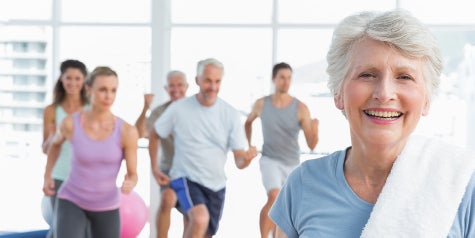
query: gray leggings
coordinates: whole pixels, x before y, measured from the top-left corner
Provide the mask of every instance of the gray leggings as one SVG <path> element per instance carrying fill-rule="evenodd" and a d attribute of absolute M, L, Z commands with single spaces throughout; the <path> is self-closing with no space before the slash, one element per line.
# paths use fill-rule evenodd
<path fill-rule="evenodd" d="M 51 200 L 53 211 L 53 215 L 54 217 L 56 213 L 55 210 L 56 210 L 55 203 L 57 199 L 57 194 L 63 182 L 62 180 L 54 179 L 55 188 L 54 186 L 55 195 L 51 196 L 50 202 Z M 52 224 L 51 227 L 46 236 L 46 238 L 53 238 L 53 232 L 54 228 Z"/>
<path fill-rule="evenodd" d="M 86 233 L 88 223 L 90 224 L 91 234 L 92 238 L 118 238 L 120 234 L 120 222 L 119 209 L 100 212 L 87 211 L 79 207 L 75 204 L 65 199 L 58 198 L 56 206 L 55 227 L 55 238 L 84 238 Z"/>
<path fill-rule="evenodd" d="M 55 193 L 52 197 L 51 195 L 51 201 L 53 209 L 55 207 L 55 203 L 57 199 L 57 194 L 63 182 L 62 180 L 54 179 L 55 189 L 54 187 Z"/>

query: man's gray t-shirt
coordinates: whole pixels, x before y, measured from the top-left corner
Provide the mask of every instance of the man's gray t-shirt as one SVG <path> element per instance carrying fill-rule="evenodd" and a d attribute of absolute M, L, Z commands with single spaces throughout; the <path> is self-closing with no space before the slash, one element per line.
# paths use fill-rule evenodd
<path fill-rule="evenodd" d="M 170 106 L 155 123 L 154 127 L 157 133 L 162 137 L 166 137 L 173 133 L 174 137 L 175 152 L 173 160 L 173 165 L 170 171 L 170 176 L 172 180 L 181 177 L 185 177 L 206 187 L 214 191 L 217 191 L 225 187 L 226 179 L 224 168 L 227 157 L 228 149 L 235 150 L 245 149 L 246 145 L 245 133 L 240 118 L 239 112 L 226 102 L 218 98 L 215 104 L 209 107 L 201 105 L 197 99 L 196 95 L 187 98 L 183 99 L 177 101 Z"/>
<path fill-rule="evenodd" d="M 161 139 L 160 142 L 161 153 L 160 160 L 160 170 L 168 174 L 172 164 L 174 152 L 173 135 Z M 146 128 L 148 132 L 153 128 L 154 124 L 169 106 L 173 102 L 170 101 L 156 107 L 151 113 L 146 122 Z"/>

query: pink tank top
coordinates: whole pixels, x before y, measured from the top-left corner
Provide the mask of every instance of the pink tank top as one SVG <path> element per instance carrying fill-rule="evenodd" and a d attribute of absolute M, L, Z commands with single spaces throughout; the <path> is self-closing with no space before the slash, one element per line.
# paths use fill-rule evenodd
<path fill-rule="evenodd" d="M 80 112 L 73 114 L 74 128 L 73 134 L 71 140 L 72 155 L 71 160 L 71 168 L 69 176 L 59 190 L 58 197 L 72 202 L 83 209 L 91 211 L 105 211 L 119 208 L 120 202 L 120 192 L 116 185 L 116 181 L 123 157 L 123 149 L 121 145 L 121 132 L 123 121 L 116 117 L 115 124 L 112 134 L 106 139 L 102 140 L 92 140 L 84 131 L 80 122 Z"/>

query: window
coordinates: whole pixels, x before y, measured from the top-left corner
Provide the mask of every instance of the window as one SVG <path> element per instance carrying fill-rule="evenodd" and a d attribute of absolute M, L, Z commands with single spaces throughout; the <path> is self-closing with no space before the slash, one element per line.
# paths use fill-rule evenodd
<path fill-rule="evenodd" d="M 151 47 L 150 36 L 150 29 L 143 27 L 85 27 L 76 26 L 72 27 L 62 27 L 60 33 L 60 58 L 63 60 L 71 58 L 80 60 L 86 64 L 90 72 L 97 66 L 109 66 L 118 73 L 119 79 L 119 86 L 116 99 L 112 110 L 129 123 L 134 124 L 136 119 L 141 111 L 145 86 L 150 79 L 150 51 Z"/>
<path fill-rule="evenodd" d="M 196 75 L 196 66 L 198 61 L 207 58 L 212 57 L 221 61 L 224 65 L 224 75 L 220 91 L 219 96 L 241 111 L 246 112 L 250 110 L 254 101 L 255 100 L 268 92 L 268 86 L 270 81 L 271 61 L 271 45 L 267 43 L 271 40 L 271 30 L 239 28 L 232 29 L 220 28 L 177 28 L 172 31 L 171 64 L 171 68 L 175 69 L 182 70 L 186 73 L 188 81 L 191 87 L 187 90 L 189 95 L 196 93 L 198 89 L 193 82 Z"/>
<path fill-rule="evenodd" d="M 293 75 L 290 93 L 306 104 L 310 110 L 311 116 L 319 119 L 319 133 L 320 139 L 316 151 L 325 154 L 345 147 L 350 145 L 348 123 L 339 110 L 334 106 L 333 99 L 326 84 L 328 77 L 326 73 L 326 54 L 329 48 L 333 31 L 329 28 L 321 28 L 317 29 L 283 29 L 278 32 L 277 62 L 284 61 L 290 64 L 293 68 Z M 303 133 L 300 133 L 299 142 L 302 152 L 309 152 Z M 342 136 L 335 137 L 335 134 Z"/>
<path fill-rule="evenodd" d="M 175 0 L 170 1 L 172 5 L 171 14 L 173 23 L 191 23 L 195 24 L 204 23 L 215 23 L 219 24 L 228 23 L 270 23 L 272 16 L 272 0 L 259 0 L 261 1 L 245 0 L 236 1 L 230 0 L 202 0 L 198 1 L 190 0 Z"/>
<path fill-rule="evenodd" d="M 408 10 L 418 17 L 421 21 L 430 24 L 440 24 L 444 25 L 449 24 L 459 24 L 463 25 L 475 23 L 475 16 L 473 13 L 473 2 L 469 0 L 462 0 L 440 1 L 434 1 L 429 4 L 423 0 L 400 0 L 401 7 Z"/>
<path fill-rule="evenodd" d="M 0 3 L 0 21 L 21 20 L 47 20 L 51 19 L 52 0 L 2 0 Z"/>
<path fill-rule="evenodd" d="M 423 118 L 424 123 L 420 123 L 418 128 L 421 133 L 438 136 L 452 143 L 461 145 L 468 144 L 470 139 L 468 134 L 471 120 L 475 119 L 471 105 L 472 98 L 475 93 L 475 84 L 473 79 L 475 76 L 473 70 L 475 66 L 475 31 L 448 29 L 449 30 L 435 28 L 433 31 L 439 43 L 442 53 L 444 61 L 444 66 L 443 75 L 440 88 L 438 95 L 432 103 L 430 111 L 428 116 Z M 438 130 L 432 130 L 437 126 Z"/>
<path fill-rule="evenodd" d="M 348 15 L 360 11 L 379 10 L 377 11 L 389 10 L 396 7 L 396 2 L 391 0 L 371 0 L 357 1 L 337 0 L 333 0 L 330 2 L 325 1 L 303 0 L 278 0 L 279 18 L 279 22 L 282 23 L 326 23 L 325 24 L 338 22 Z"/>
<path fill-rule="evenodd" d="M 109 23 L 145 23 L 150 22 L 151 6 L 151 0 L 136 0 L 132 1 L 128 0 L 103 0 L 99 1 L 91 0 L 84 0 L 80 1 L 72 0 L 62 0 L 61 7 L 61 17 L 64 22 L 72 22 Z"/>

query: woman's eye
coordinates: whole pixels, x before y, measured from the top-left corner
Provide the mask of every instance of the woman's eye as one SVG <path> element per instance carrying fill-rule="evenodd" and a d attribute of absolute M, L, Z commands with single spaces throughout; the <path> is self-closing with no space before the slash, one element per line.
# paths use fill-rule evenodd
<path fill-rule="evenodd" d="M 413 78 L 409 75 L 401 75 L 397 78 L 401 79 L 406 80 L 410 80 Z"/>
<path fill-rule="evenodd" d="M 374 77 L 374 75 L 370 73 L 362 73 L 362 75 L 361 73 L 359 77 L 363 78 L 367 78 Z"/>

